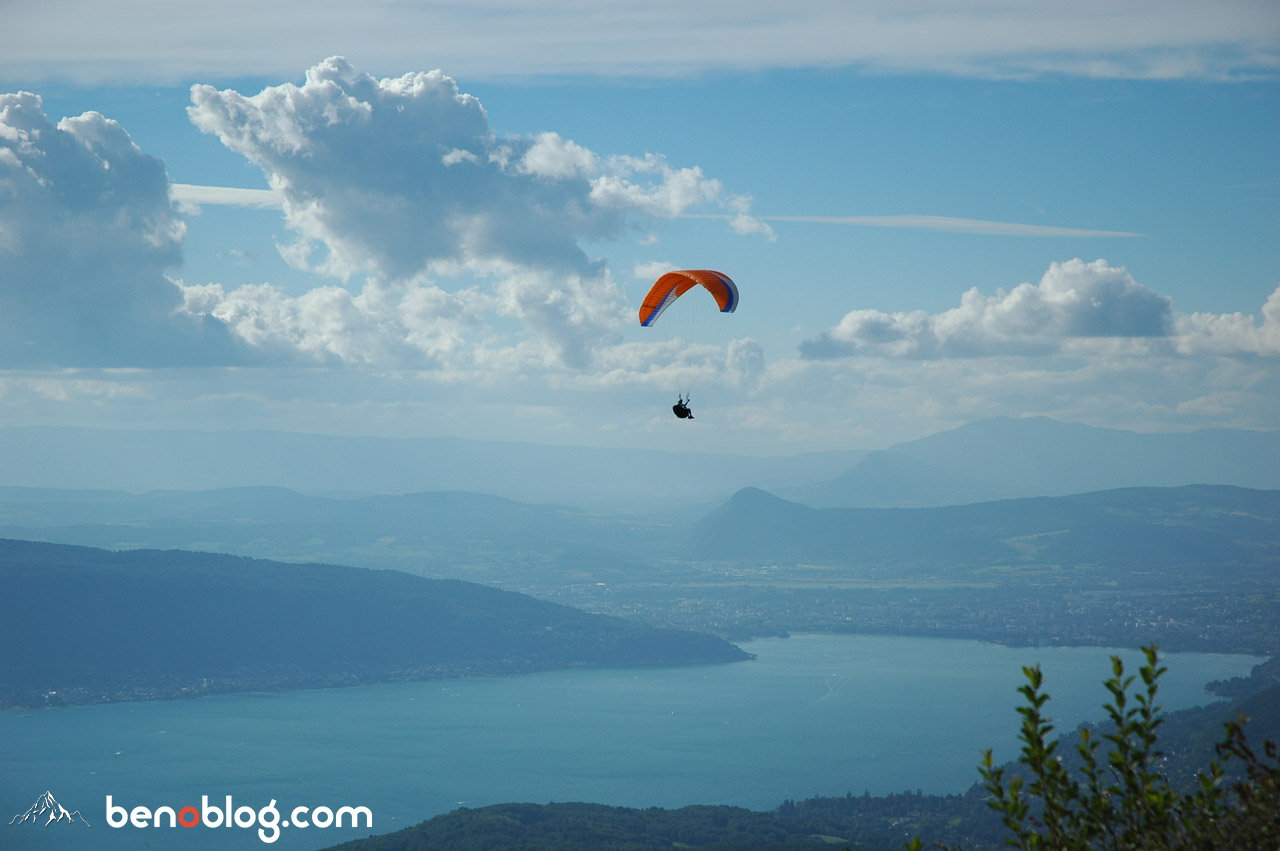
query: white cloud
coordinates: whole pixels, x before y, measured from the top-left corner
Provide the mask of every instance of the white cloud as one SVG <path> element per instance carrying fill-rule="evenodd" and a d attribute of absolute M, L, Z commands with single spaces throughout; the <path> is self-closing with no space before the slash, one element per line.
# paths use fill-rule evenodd
<path fill-rule="evenodd" d="M 633 267 L 633 276 L 638 279 L 649 284 L 667 272 L 676 270 L 680 267 L 666 261 L 649 261 L 637 264 Z"/>
<path fill-rule="evenodd" d="M 336 57 L 308 70 L 306 84 L 270 87 L 251 97 L 200 85 L 192 88 L 191 120 L 263 169 L 271 190 L 171 184 L 161 161 L 142 153 L 119 124 L 94 112 L 52 126 L 35 94 L 3 95 L 0 108 L 0 248 L 6 274 L 0 284 L 0 365 L 45 363 L 78 366 L 302 363 L 456 371 L 498 365 L 508 369 L 589 369 L 593 352 L 616 342 L 632 311 L 603 263 L 588 257 L 580 246 L 706 204 L 747 212 L 749 200 L 731 196 L 696 167 L 674 168 L 660 156 L 599 155 L 555 133 L 497 139 L 480 104 L 438 71 L 377 80 Z M 290 294 L 271 284 L 187 283 L 167 276 L 182 264 L 183 213 L 196 215 L 203 204 L 280 208 L 298 239 L 279 251 L 295 267 L 331 275 L 343 283 Z"/>
<path fill-rule="evenodd" d="M 630 221 L 679 215 L 696 206 L 716 203 L 722 194 L 720 184 L 695 168 L 672 168 L 660 157 L 600 156 L 550 131 L 534 138 L 494 136 L 480 101 L 459 91 L 454 80 L 438 71 L 378 80 L 335 56 L 309 69 L 304 85 L 283 84 L 251 96 L 194 85 L 189 113 L 196 126 L 261 167 L 282 202 L 289 227 L 326 251 L 314 268 L 344 279 L 363 272 L 385 280 L 401 280 L 428 273 L 433 263 L 499 263 L 589 275 L 596 267 L 579 246 L 579 240 L 617 236 Z"/>
<path fill-rule="evenodd" d="M 463 300 L 430 286 L 415 286 L 392 294 L 371 286 L 357 296 L 337 286 L 319 287 L 293 298 L 268 285 L 242 286 L 228 293 L 219 285 L 184 286 L 185 308 L 192 315 L 214 317 L 265 357 L 288 361 L 301 356 L 323 363 L 369 366 L 395 365 L 419 368 L 439 368 L 464 365 L 463 333 L 479 324 Z"/>
<path fill-rule="evenodd" d="M 626 321 L 629 311 L 621 292 L 606 270 L 603 274 L 584 277 L 573 275 L 565 277 L 530 271 L 506 276 L 498 286 L 499 313 L 519 320 L 528 327 L 540 333 L 550 345 L 548 366 L 567 365 L 577 369 L 589 368 L 591 351 L 605 344 L 618 341 L 618 328 Z"/>
<path fill-rule="evenodd" d="M 802 342 L 799 359 L 772 361 L 738 408 L 739 426 L 803 445 L 839 445 L 838 433 L 882 435 L 879 445 L 923 435 L 985 417 L 1038 415 L 1102 426 L 1143 431 L 1204 427 L 1273 428 L 1280 419 L 1280 287 L 1270 294 L 1257 317 L 1243 314 L 1177 314 L 1170 299 L 1138 284 L 1125 270 L 1106 261 L 1054 263 L 1040 281 L 987 296 L 975 289 L 964 294 L 958 307 L 940 313 L 851 310 L 832 328 Z"/>
<path fill-rule="evenodd" d="M 747 196 L 738 196 L 730 200 L 730 207 L 736 211 L 730 218 L 729 225 L 734 232 L 745 235 L 752 234 L 758 234 L 762 235 L 771 242 L 776 241 L 776 235 L 772 228 L 761 218 L 750 214 L 751 197 Z"/>
<path fill-rule="evenodd" d="M 281 209 L 283 200 L 273 190 L 230 187 L 209 186 L 175 183 L 170 185 L 170 195 L 185 214 L 198 214 L 202 206 L 209 205 L 242 207 L 258 209 Z"/>
<path fill-rule="evenodd" d="M 1262 304 L 1260 318 L 1243 314 L 1175 313 L 1171 300 L 1137 283 L 1125 269 L 1100 260 L 1089 263 L 1077 259 L 1052 265 L 1037 285 L 1024 283 L 1007 292 L 999 288 L 994 296 L 985 296 L 975 288 L 963 294 L 960 306 L 934 315 L 921 311 L 887 313 L 869 308 L 849 311 L 835 326 L 800 343 L 801 357 L 815 360 L 871 355 L 901 358 L 975 357 L 1004 354 L 1041 355 L 1070 354 L 1085 356 L 1163 355 L 1244 357 L 1280 355 L 1280 286 Z"/>
<path fill-rule="evenodd" d="M 318 269 L 345 279 L 363 271 L 387 279 L 405 279 L 421 272 L 430 260 L 456 257 L 463 235 L 485 214 L 492 197 L 481 199 L 493 173 L 463 159 L 446 166 L 444 156 L 457 151 L 481 153 L 492 144 L 487 120 L 478 101 L 458 92 L 452 80 L 437 71 L 381 81 L 357 72 L 342 60 L 331 59 L 308 70 L 306 84 L 270 87 L 251 97 L 202 85 L 192 87 L 191 119 L 202 131 L 217 135 L 226 146 L 261 167 L 283 204 L 288 224 L 304 238 L 328 249 Z"/>
<path fill-rule="evenodd" d="M 53 124 L 45 114 L 40 96 L 28 93 L 0 94 L 0 287 L 0 363 L 122 366 L 232 362 L 241 358 L 219 324 L 176 314 L 183 302 L 180 290 L 164 273 L 181 263 L 185 225 L 172 209 L 168 177 L 162 162 L 141 152 L 120 124 L 93 111 Z"/>
<path fill-rule="evenodd" d="M 700 167 L 673 168 L 659 155 L 647 154 L 643 157 L 619 155 L 608 158 L 607 169 L 592 178 L 590 193 L 591 201 L 603 209 L 644 215 L 656 218 L 675 218 L 683 216 L 691 209 L 704 205 L 720 203 L 733 209 L 739 208 L 744 202 L 737 196 L 725 198 L 722 185 L 718 180 L 706 177 Z M 644 180 L 652 174 L 659 180 Z"/>
<path fill-rule="evenodd" d="M 1007 292 L 1002 289 L 987 297 L 974 288 L 963 294 L 960 306 L 935 315 L 924 312 L 889 313 L 868 309 L 851 310 L 832 328 L 801 343 L 802 356 L 813 359 L 834 358 L 866 354 L 916 358 L 969 357 L 997 354 L 1052 354 L 1084 341 L 1123 338 L 1149 339 L 1166 337 L 1174 330 L 1171 300 L 1137 283 L 1126 270 L 1099 260 L 1087 264 L 1079 259 L 1052 264 L 1038 284 L 1024 283 Z"/>
<path fill-rule="evenodd" d="M 986 356 L 921 360 L 874 354 L 827 360 L 771 360 L 758 385 L 734 396 L 730 417 L 737 440 L 775 439 L 795 448 L 882 447 L 988 417 L 1048 416 L 1065 421 L 1138 431 L 1176 431 L 1209 427 L 1273 429 L 1280 420 L 1280 363 L 1276 359 L 1187 357 L 1164 345 L 1139 353 L 990 354 Z"/>
<path fill-rule="evenodd" d="M 577 178 L 590 178 L 598 171 L 597 158 L 593 153 L 570 140 L 566 140 L 553 132 L 545 132 L 536 136 L 518 163 L 517 170 L 522 173 L 558 180 Z"/>
<path fill-rule="evenodd" d="M 726 379 L 740 387 L 752 389 L 764 375 L 766 367 L 766 359 L 763 347 L 753 338 L 730 341 L 727 348 L 726 365 Z"/>
<path fill-rule="evenodd" d="M 265 285 L 226 292 L 221 288 L 190 289 L 186 307 L 194 315 L 217 317 L 253 346 L 294 347 L 304 353 L 349 363 L 372 363 L 408 350 L 438 362 L 437 338 L 449 339 L 454 353 L 459 339 L 475 331 L 484 313 L 518 321 L 524 353 L 550 365 L 584 367 L 593 349 L 614 339 L 628 312 L 623 295 L 601 263 L 585 255 L 581 242 L 617 236 L 626 228 L 677 215 L 695 207 L 723 203 L 745 213 L 750 201 L 724 195 L 721 184 L 695 167 L 673 168 L 661 156 L 601 156 L 551 131 L 532 137 L 496 137 L 481 104 L 439 71 L 377 80 L 336 56 L 308 70 L 304 85 L 274 85 L 253 96 L 195 85 L 189 114 L 195 125 L 262 168 L 298 241 L 280 250 L 291 265 L 348 280 L 364 275 L 368 282 L 358 296 L 330 286 L 294 300 Z M 440 280 L 460 277 L 473 292 L 468 304 L 425 335 L 411 333 L 403 318 L 406 300 L 433 306 L 448 301 Z M 177 195 L 195 201 L 216 196 L 186 186 Z M 468 326 L 446 330 L 443 325 L 466 314 Z M 241 190 L 232 200 L 266 200 L 266 195 L 244 196 Z"/>
<path fill-rule="evenodd" d="M 1179 317 L 1176 324 L 1178 350 L 1186 354 L 1240 355 L 1245 354 L 1280 356 L 1280 287 L 1276 288 L 1261 308 L 1262 318 L 1260 322 L 1253 317 L 1239 313 L 1225 314 L 1195 313 Z"/>
<path fill-rule="evenodd" d="M 293 0 L 264 4 L 251 0 L 231 0 L 215 5 L 159 0 L 134 0 L 127 15 L 97 0 L 48 0 L 10 5 L 0 35 L 0 75 L 71 75 L 87 81 L 191 78 L 197 74 L 231 76 L 289 74 L 341 43 L 350 56 L 378 57 L 387 69 L 412 66 L 423 56 L 468 77 L 592 74 L 671 75 L 718 69 L 745 70 L 856 65 L 878 70 L 941 72 L 986 77 L 1055 74 L 1148 79 L 1274 77 L 1280 69 L 1280 15 L 1273 0 L 1132 0 L 1123 4 L 1098 0 L 998 0 L 962 4 L 940 0 L 798 0 L 784 4 L 765 0 L 651 0 L 645 3 L 585 3 L 580 0 L 489 0 L 444 4 L 370 0 L 357 6 L 335 0 Z"/>

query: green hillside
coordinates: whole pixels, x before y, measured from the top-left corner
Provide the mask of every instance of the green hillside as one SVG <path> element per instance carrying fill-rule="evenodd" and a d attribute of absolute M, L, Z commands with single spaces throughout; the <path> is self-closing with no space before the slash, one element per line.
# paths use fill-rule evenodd
<path fill-rule="evenodd" d="M 582 666 L 651 665 L 726 662 L 749 658 L 742 650 L 717 638 L 692 632 L 649 627 L 541 601 L 521 594 L 455 580 L 430 580 L 395 571 L 320 565 L 298 565 L 181 551 L 112 551 L 0 539 L 0 618 L 7 636 L 0 654 L 0 705 L 26 705 L 179 696 L 215 692 L 323 686 L 479 674 L 502 674 Z"/>

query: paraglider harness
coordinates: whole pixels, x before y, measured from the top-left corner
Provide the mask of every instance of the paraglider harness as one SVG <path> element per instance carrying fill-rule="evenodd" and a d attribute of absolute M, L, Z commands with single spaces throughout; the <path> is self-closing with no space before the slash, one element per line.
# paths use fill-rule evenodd
<path fill-rule="evenodd" d="M 685 419 L 694 419 L 691 409 L 687 406 L 691 399 L 685 399 L 682 395 L 678 395 L 678 402 L 672 407 L 673 411 L 678 418 Z"/>

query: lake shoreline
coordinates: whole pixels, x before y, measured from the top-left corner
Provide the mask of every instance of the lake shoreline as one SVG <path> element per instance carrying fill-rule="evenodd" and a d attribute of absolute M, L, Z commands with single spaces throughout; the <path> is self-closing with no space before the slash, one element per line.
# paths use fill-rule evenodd
<path fill-rule="evenodd" d="M 386 833 L 456 809 L 508 802 L 586 801 L 617 807 L 676 809 L 693 803 L 767 810 L 788 799 L 891 794 L 918 787 L 928 794 L 960 793 L 974 783 L 981 748 L 992 747 L 1000 760 L 1015 758 L 1021 665 L 1042 664 L 1052 701 L 1047 708 L 1061 730 L 1101 719 L 1111 653 L 1119 653 L 1135 672 L 1140 653 L 1110 648 L 1020 650 L 974 641 L 807 634 L 744 643 L 758 657 L 751 664 L 557 670 L 518 676 L 472 677 L 342 688 L 215 695 L 197 700 L 151 701 L 66 707 L 58 711 L 0 710 L 0 801 L 19 813 L 47 788 L 66 806 L 100 814 L 105 794 L 129 806 L 184 805 L 204 794 L 261 807 L 274 797 L 282 807 L 351 804 L 371 807 L 375 833 Z M 1161 702 L 1173 709 L 1213 702 L 1202 687 L 1210 678 L 1248 673 L 1258 657 L 1170 653 Z M 369 835 L 366 830 L 322 835 L 288 830 L 274 847 L 305 851 Z M 183 831 L 183 848 L 233 851 L 246 840 L 238 831 Z M 138 835 L 94 827 L 78 850 L 121 851 L 136 846 Z"/>
<path fill-rule="evenodd" d="M 265 680 L 238 681 L 227 678 L 204 678 L 197 686 L 190 683 L 162 683 L 140 684 L 106 693 L 90 688 L 66 689 L 34 696 L 37 700 L 0 702 L 0 711 L 44 709 L 126 703 L 183 701 L 230 695 L 277 694 L 382 685 L 474 679 L 516 677 L 557 671 L 668 668 L 739 663 L 755 659 L 755 654 L 743 649 L 744 657 L 730 660 L 626 665 L 582 665 L 558 667 L 521 667 L 477 669 L 473 666 L 437 666 L 433 669 L 382 676 L 363 676 L 353 672 L 342 674 L 319 672 L 310 676 L 293 673 Z M 729 642 L 736 647 L 768 639 L 786 640 L 794 637 L 815 636 L 859 638 L 889 638 L 967 641 L 1010 649 L 1045 649 L 1049 648 L 1122 650 L 1137 652 L 1141 647 L 1115 647 L 1099 644 L 1070 644 L 1010 641 L 963 636 L 905 633 L 803 630 L 738 639 Z M 1215 678 L 1206 682 L 1206 693 L 1222 697 L 1238 697 L 1271 684 L 1255 671 L 1228 681 Z M 1180 656 L 1199 653 L 1225 655 L 1217 651 L 1181 650 L 1174 651 Z M 1259 666 L 1275 667 L 1276 659 L 1265 657 Z M 1208 690 L 1210 684 L 1222 685 L 1223 691 Z M 1252 656 L 1256 654 L 1241 653 L 1228 655 Z"/>

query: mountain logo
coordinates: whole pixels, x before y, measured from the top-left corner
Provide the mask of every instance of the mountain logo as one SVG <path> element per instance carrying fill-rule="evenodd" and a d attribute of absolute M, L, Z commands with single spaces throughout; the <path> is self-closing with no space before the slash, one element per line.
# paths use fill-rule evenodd
<path fill-rule="evenodd" d="M 56 800 L 50 791 L 45 791 L 26 812 L 13 817 L 9 823 L 11 825 L 29 822 L 34 823 L 42 823 L 45 827 L 55 822 L 65 822 L 72 825 L 77 818 L 86 826 L 90 826 L 78 810 L 73 812 L 69 811 Z"/>

